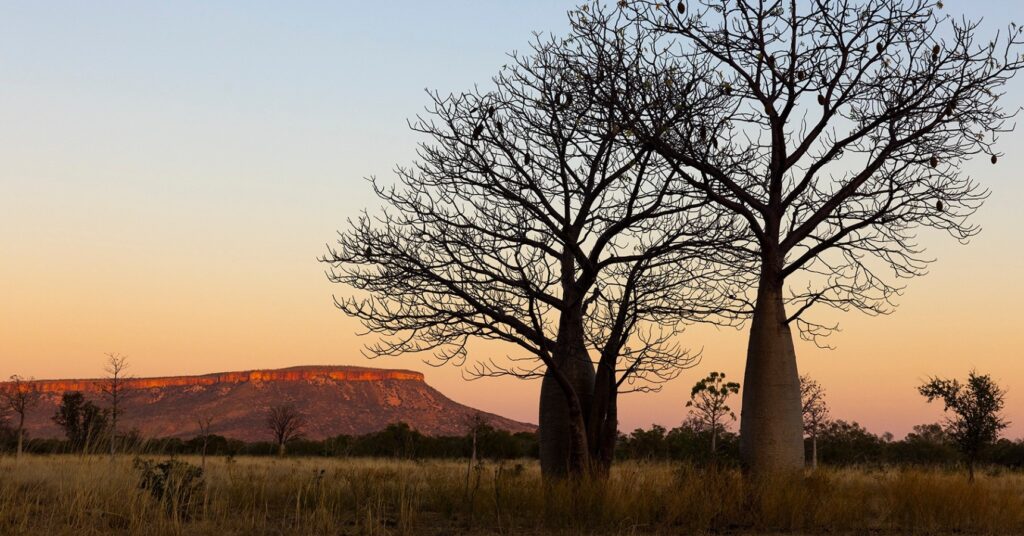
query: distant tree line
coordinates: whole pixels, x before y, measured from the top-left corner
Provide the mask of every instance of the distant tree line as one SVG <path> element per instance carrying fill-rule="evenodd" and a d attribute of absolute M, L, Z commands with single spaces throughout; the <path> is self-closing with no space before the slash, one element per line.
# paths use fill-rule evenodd
<path fill-rule="evenodd" d="M 890 434 L 874 434 L 854 421 L 834 420 L 821 427 L 817 437 L 819 463 L 826 466 L 878 465 L 906 465 L 956 467 L 963 461 L 953 440 L 940 424 L 917 425 L 903 440 L 894 440 Z M 322 440 L 299 439 L 288 444 L 289 456 L 358 457 L 377 457 L 407 459 L 466 459 L 472 455 L 472 435 L 431 436 L 420 433 L 405 423 L 394 423 L 377 432 L 360 435 L 340 435 Z M 718 429 L 714 454 L 710 449 L 712 431 L 695 420 L 688 420 L 678 427 L 670 429 L 657 425 L 618 436 L 616 455 L 618 459 L 685 462 L 702 465 L 716 458 L 719 464 L 739 464 L 739 442 L 737 433 Z M 177 438 L 144 439 L 136 430 L 118 435 L 118 443 L 129 453 L 163 455 L 200 455 L 204 445 L 209 456 L 277 456 L 280 449 L 275 441 L 247 442 L 214 434 L 187 439 Z M 500 460 L 538 458 L 537 434 L 526 432 L 513 433 L 483 425 L 477 431 L 477 456 L 482 459 Z M 978 454 L 978 464 L 1024 469 L 1024 439 L 998 439 Z M 85 441 L 66 439 L 34 439 L 25 443 L 25 452 L 39 454 L 53 454 L 83 452 Z M 0 452 L 11 453 L 16 450 L 17 432 L 9 427 L 0 430 Z M 88 448 L 91 453 L 101 453 L 110 449 L 107 437 L 101 434 Z M 811 458 L 811 438 L 806 438 L 805 445 L 807 459 Z"/>
<path fill-rule="evenodd" d="M 954 441 L 939 423 L 918 425 L 903 440 L 896 440 L 888 433 L 876 435 L 854 421 L 835 420 L 824 425 L 817 435 L 818 463 L 829 466 L 878 465 L 905 465 L 955 467 L 960 465 L 963 459 Z M 685 423 L 681 426 L 670 430 L 657 425 L 620 436 L 617 456 L 622 459 L 674 460 L 701 463 L 711 460 L 710 444 L 711 432 Z M 977 463 L 1017 469 L 1024 468 L 1024 439 L 1011 440 L 1003 438 L 996 441 L 979 451 Z M 739 446 L 737 433 L 719 431 L 717 439 L 716 455 L 720 463 L 739 463 Z M 805 453 L 809 461 L 812 455 L 812 442 L 808 437 L 805 441 Z"/>
<path fill-rule="evenodd" d="M 321 440 L 295 439 L 288 443 L 287 452 L 289 456 L 374 457 L 408 459 L 468 458 L 472 455 L 473 443 L 472 434 L 448 436 L 428 436 L 402 422 L 390 424 L 380 431 L 361 435 L 340 435 Z M 189 439 L 177 438 L 145 438 L 135 429 L 117 436 L 117 445 L 123 445 L 123 452 L 139 454 L 180 455 L 201 455 L 204 450 L 208 456 L 276 456 L 280 454 L 280 446 L 277 441 L 262 441 L 248 442 L 215 434 L 197 436 Z M 536 458 L 538 454 L 537 435 L 529 432 L 514 433 L 482 424 L 476 430 L 476 453 L 480 459 L 511 459 Z M 98 453 L 109 450 L 109 437 L 101 434 L 89 444 L 80 437 L 34 439 L 25 443 L 25 452 L 37 454 Z M 0 428 L 0 452 L 13 452 L 16 447 L 16 432 L 8 427 Z"/>

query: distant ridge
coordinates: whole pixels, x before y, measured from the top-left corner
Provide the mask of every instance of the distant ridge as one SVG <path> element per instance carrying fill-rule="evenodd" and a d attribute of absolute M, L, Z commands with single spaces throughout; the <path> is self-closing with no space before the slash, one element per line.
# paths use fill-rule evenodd
<path fill-rule="evenodd" d="M 137 389 L 160 388 L 178 386 L 210 385 L 251 382 L 286 381 L 293 381 L 327 379 L 339 381 L 372 381 L 391 380 L 424 381 L 424 375 L 418 372 L 396 369 L 383 369 L 349 366 L 297 366 L 280 369 L 257 369 L 245 371 L 225 372 L 191 376 L 176 376 L 141 378 L 131 378 L 124 381 L 127 389 Z M 54 392 L 79 391 L 85 393 L 99 393 L 108 380 L 101 378 L 91 379 L 67 379 L 37 380 L 33 382 L 44 393 Z"/>
<path fill-rule="evenodd" d="M 472 416 L 479 413 L 492 426 L 514 432 L 535 430 L 536 426 L 477 410 L 453 401 L 426 383 L 423 374 L 415 371 L 347 366 L 298 366 L 286 368 L 225 372 L 192 376 L 176 376 L 132 379 L 125 383 L 131 394 L 127 397 L 120 420 L 122 429 L 136 428 L 146 437 L 192 437 L 199 434 L 197 416 L 213 415 L 212 433 L 248 441 L 270 440 L 264 425 L 266 408 L 271 405 L 291 404 L 308 419 L 307 438 L 320 439 L 341 434 L 356 435 L 377 431 L 392 423 L 401 421 L 427 435 L 463 435 Z M 102 405 L 101 389 L 105 379 L 53 379 L 35 381 L 43 395 L 41 403 L 30 413 L 26 426 L 31 438 L 61 437 L 61 431 L 51 419 L 64 392 L 78 391 Z"/>

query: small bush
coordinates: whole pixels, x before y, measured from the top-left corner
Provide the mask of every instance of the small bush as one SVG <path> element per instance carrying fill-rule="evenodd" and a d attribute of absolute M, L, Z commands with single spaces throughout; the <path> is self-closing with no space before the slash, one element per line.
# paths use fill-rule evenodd
<path fill-rule="evenodd" d="M 175 514 L 184 519 L 190 519 L 199 503 L 204 488 L 203 471 L 201 467 L 173 459 L 158 463 L 150 460 L 135 459 L 133 463 L 134 468 L 140 472 L 139 489 L 148 491 L 153 498 L 163 504 L 169 514 Z"/>

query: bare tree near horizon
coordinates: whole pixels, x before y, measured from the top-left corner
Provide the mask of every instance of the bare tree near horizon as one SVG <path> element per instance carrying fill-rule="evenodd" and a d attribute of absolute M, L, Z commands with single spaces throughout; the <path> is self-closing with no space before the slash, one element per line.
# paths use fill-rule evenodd
<path fill-rule="evenodd" d="M 945 412 L 952 412 L 953 416 L 946 418 L 945 431 L 952 440 L 967 462 L 969 481 L 974 482 L 976 461 L 984 448 L 997 440 L 1001 431 L 1010 424 L 1000 414 L 1005 404 L 1005 391 L 996 384 L 989 375 L 980 375 L 971 369 L 966 384 L 962 384 L 956 379 L 945 379 L 934 377 L 918 388 L 919 393 L 927 398 L 929 403 L 935 400 L 942 400 Z"/>
<path fill-rule="evenodd" d="M 113 462 L 116 452 L 117 430 L 118 419 L 123 409 L 122 404 L 125 397 L 129 394 L 126 388 L 126 382 L 131 378 L 125 375 L 129 366 L 127 356 L 116 353 L 106 353 L 107 360 L 104 369 L 107 375 L 100 388 L 104 397 L 110 405 L 110 439 L 110 458 Z"/>
<path fill-rule="evenodd" d="M 472 501 L 471 489 L 476 490 L 470 486 L 473 469 L 478 464 L 478 455 L 477 451 L 478 441 L 478 435 L 481 430 L 489 424 L 485 416 L 482 412 L 476 411 L 466 416 L 466 422 L 467 436 L 469 437 L 471 450 L 468 463 L 466 477 L 465 500 Z"/>
<path fill-rule="evenodd" d="M 679 346 L 676 336 L 689 321 L 729 321 L 730 310 L 745 307 L 734 291 L 731 262 L 741 262 L 732 219 L 708 212 L 707 196 L 688 187 L 652 150 L 614 123 L 612 109 L 594 100 L 601 86 L 614 81 L 573 42 L 537 39 L 527 56 L 512 55 L 510 65 L 493 78 L 494 89 L 446 96 L 431 93 L 432 106 L 410 126 L 424 136 L 415 165 L 397 168 L 397 186 L 373 185 L 386 208 L 352 221 L 323 260 L 331 265 L 329 279 L 357 290 L 357 295 L 336 299 L 337 306 L 382 339 L 367 348 L 370 357 L 432 351 L 435 364 L 451 363 L 463 367 L 470 378 L 505 376 L 542 379 L 539 415 L 542 471 L 546 477 L 574 476 L 590 471 L 603 475 L 611 464 L 618 431 L 617 398 L 621 392 L 656 390 L 699 357 Z M 517 348 L 520 354 L 468 361 L 471 340 L 501 341 Z"/>
<path fill-rule="evenodd" d="M 716 455 L 717 439 L 719 432 L 725 429 L 724 419 L 728 417 L 735 421 L 737 417 L 727 403 L 730 396 L 738 393 L 740 389 L 740 383 L 725 381 L 726 376 L 724 372 L 711 372 L 708 376 L 698 381 L 691 389 L 690 400 L 686 402 L 686 407 L 691 408 L 691 415 L 700 426 L 711 433 L 711 443 L 710 448 L 712 456 Z"/>
<path fill-rule="evenodd" d="M 204 472 L 206 467 L 206 458 L 212 424 L 214 420 L 213 416 L 209 414 L 202 414 L 195 417 L 202 439 L 201 462 Z"/>
<path fill-rule="evenodd" d="M 16 458 L 20 459 L 22 455 L 24 446 L 24 432 L 26 417 L 29 410 L 39 402 L 41 394 L 37 386 L 31 378 L 25 379 L 18 375 L 12 375 L 0 391 L 0 403 L 8 410 L 16 416 L 17 420 L 16 432 L 17 436 L 17 443 Z"/>
<path fill-rule="evenodd" d="M 278 456 L 284 456 L 287 443 L 304 437 L 307 424 L 306 417 L 292 405 L 273 405 L 268 408 L 265 422 L 268 429 L 271 433 L 278 447 Z"/>
<path fill-rule="evenodd" d="M 744 467 L 754 475 L 796 470 L 804 466 L 799 378 L 792 330 L 821 347 L 835 326 L 807 316 L 816 305 L 877 315 L 891 312 L 906 280 L 924 274 L 930 261 L 916 240 L 920 229 L 936 229 L 964 243 L 979 231 L 970 219 L 989 193 L 963 172 L 963 163 L 978 156 L 998 163 L 998 135 L 1012 130 L 1013 111 L 1005 112 L 998 102 L 1004 85 L 1021 67 L 1021 28 L 1014 24 L 999 34 L 983 34 L 977 22 L 946 16 L 937 0 L 813 0 L 809 1 L 699 0 L 666 3 L 649 0 L 628 0 L 606 9 L 591 3 L 591 25 L 576 25 L 573 38 L 593 43 L 595 49 L 645 49 L 646 56 L 620 67 L 622 54 L 598 57 L 621 78 L 602 99 L 619 109 L 617 120 L 663 157 L 689 186 L 708 195 L 722 214 L 742 218 L 752 243 L 756 283 L 746 360 L 740 433 Z"/>
<path fill-rule="evenodd" d="M 800 385 L 802 409 L 802 419 L 805 432 L 811 440 L 811 467 L 816 469 L 818 465 L 817 441 L 820 430 L 829 421 L 829 411 L 825 399 L 825 392 L 823 387 L 809 376 L 805 374 L 800 376 Z"/>

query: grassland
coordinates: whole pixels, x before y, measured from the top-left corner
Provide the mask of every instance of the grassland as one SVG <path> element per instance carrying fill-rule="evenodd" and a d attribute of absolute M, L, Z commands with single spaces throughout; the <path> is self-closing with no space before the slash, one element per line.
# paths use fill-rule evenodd
<path fill-rule="evenodd" d="M 139 472 L 128 457 L 29 456 L 22 459 L 0 458 L 0 534 L 90 535 L 95 534 L 175 535 L 180 534 L 252 535 L 303 534 L 648 534 L 727 533 L 945 534 L 949 533 L 1024 534 L 1024 475 L 1017 473 L 984 473 L 971 485 L 963 473 L 915 469 L 827 469 L 756 485 L 745 484 L 736 470 L 714 471 L 661 463 L 621 462 L 605 485 L 543 486 L 535 462 L 481 464 L 468 472 L 466 462 L 303 458 L 210 458 L 200 487 L 190 504 L 168 504 L 139 489 Z M 199 458 L 184 459 L 198 465 Z"/>

